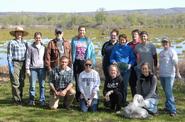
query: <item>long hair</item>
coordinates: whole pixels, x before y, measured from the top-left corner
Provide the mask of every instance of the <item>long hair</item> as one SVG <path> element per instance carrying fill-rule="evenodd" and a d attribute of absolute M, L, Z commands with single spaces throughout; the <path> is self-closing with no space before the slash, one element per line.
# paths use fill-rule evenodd
<path fill-rule="evenodd" d="M 111 64 L 108 69 L 110 71 L 111 68 L 115 67 L 117 71 L 117 76 L 121 75 L 120 74 L 120 71 L 117 65 L 115 64 Z"/>
<path fill-rule="evenodd" d="M 147 65 L 149 70 L 149 74 L 152 74 L 152 72 L 150 64 L 147 62 L 143 62 L 141 65 L 141 69 L 142 71 L 142 67 L 145 65 Z"/>

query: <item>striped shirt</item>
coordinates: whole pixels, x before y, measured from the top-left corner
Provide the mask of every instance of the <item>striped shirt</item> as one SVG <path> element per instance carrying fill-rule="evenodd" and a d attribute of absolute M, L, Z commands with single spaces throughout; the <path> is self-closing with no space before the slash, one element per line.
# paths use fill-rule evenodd
<path fill-rule="evenodd" d="M 26 42 L 24 40 L 20 41 L 16 40 L 11 40 L 8 45 L 7 50 L 7 56 L 8 62 L 11 62 L 12 60 L 23 61 L 25 60 L 26 48 Z"/>

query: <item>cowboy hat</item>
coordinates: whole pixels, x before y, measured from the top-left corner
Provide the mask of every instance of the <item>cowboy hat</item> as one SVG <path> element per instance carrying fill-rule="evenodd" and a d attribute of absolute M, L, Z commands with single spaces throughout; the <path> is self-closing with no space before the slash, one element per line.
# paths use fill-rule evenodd
<path fill-rule="evenodd" d="M 27 36 L 28 34 L 28 32 L 24 31 L 25 30 L 21 27 L 20 26 L 16 27 L 14 31 L 10 31 L 10 33 L 9 31 L 10 35 L 15 36 L 15 32 L 22 32 L 24 34 L 21 36 Z"/>

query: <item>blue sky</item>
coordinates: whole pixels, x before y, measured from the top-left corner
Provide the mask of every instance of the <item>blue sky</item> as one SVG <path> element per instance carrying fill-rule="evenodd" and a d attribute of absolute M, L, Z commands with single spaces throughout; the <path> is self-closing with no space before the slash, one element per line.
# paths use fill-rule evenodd
<path fill-rule="evenodd" d="M 143 9 L 162 8 L 182 7 L 185 7 L 185 1 L 183 0 L 1 0 L 0 7 L 0 12 L 22 12 L 20 11 L 29 12 L 78 12 L 95 11 L 99 8 L 103 8 L 106 10 L 124 10 Z"/>

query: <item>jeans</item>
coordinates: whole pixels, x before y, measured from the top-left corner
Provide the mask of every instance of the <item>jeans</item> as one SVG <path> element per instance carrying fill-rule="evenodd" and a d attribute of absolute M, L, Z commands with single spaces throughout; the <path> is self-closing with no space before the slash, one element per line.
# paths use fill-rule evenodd
<path fill-rule="evenodd" d="M 45 82 L 46 70 L 43 68 L 35 68 L 31 69 L 30 84 L 29 93 L 31 102 L 32 100 L 33 102 L 35 98 L 35 94 L 36 90 L 35 91 L 36 83 L 37 79 L 38 79 L 40 91 L 40 98 L 39 100 L 40 102 L 45 101 L 45 90 L 44 86 Z"/>
<path fill-rule="evenodd" d="M 166 99 L 165 106 L 167 110 L 171 113 L 176 113 L 176 106 L 173 94 L 173 87 L 174 81 L 174 77 L 160 77 L 161 84 L 163 89 L 165 93 Z"/>
<path fill-rule="evenodd" d="M 137 79 L 140 79 L 141 73 L 141 69 L 137 66 L 134 67 L 134 68 L 136 75 Z"/>
<path fill-rule="evenodd" d="M 130 75 L 130 69 L 129 69 L 125 71 L 121 71 L 121 75 L 123 79 L 123 81 L 124 87 L 123 85 L 124 89 L 124 92 L 125 96 L 123 101 L 125 104 L 127 97 L 127 90 L 128 92 L 127 88 L 128 90 L 128 86 Z"/>
<path fill-rule="evenodd" d="M 149 99 L 145 99 L 144 101 L 146 105 L 146 109 L 150 112 L 153 113 L 157 113 L 158 109 L 157 107 L 158 103 L 159 100 L 154 98 L 147 98 Z"/>
<path fill-rule="evenodd" d="M 96 112 L 98 107 L 98 99 L 95 99 L 95 97 L 92 101 L 91 106 L 89 107 L 87 105 L 85 99 L 80 99 L 80 108 L 83 112 L 87 112 L 89 108 L 90 108 L 93 112 Z"/>

